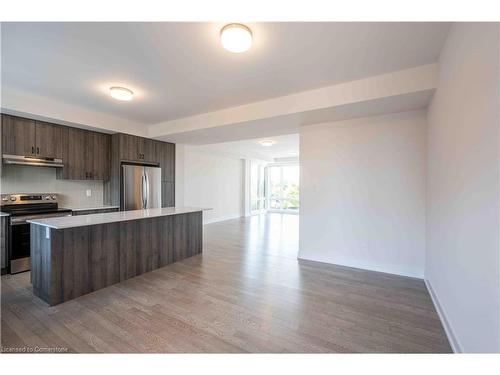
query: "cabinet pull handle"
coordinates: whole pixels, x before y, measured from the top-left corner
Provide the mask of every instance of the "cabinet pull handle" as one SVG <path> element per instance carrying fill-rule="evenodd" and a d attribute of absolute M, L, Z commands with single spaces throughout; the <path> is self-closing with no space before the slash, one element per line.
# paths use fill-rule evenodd
<path fill-rule="evenodd" d="M 85 175 L 86 179 L 88 179 L 88 173 L 87 171 Z"/>
<path fill-rule="evenodd" d="M 40 153 L 39 148 L 38 146 L 37 148 L 37 154 L 39 154 Z"/>
<path fill-rule="evenodd" d="M 36 147 L 32 146 L 31 151 L 32 154 L 36 153 L 35 152 L 35 148 Z"/>

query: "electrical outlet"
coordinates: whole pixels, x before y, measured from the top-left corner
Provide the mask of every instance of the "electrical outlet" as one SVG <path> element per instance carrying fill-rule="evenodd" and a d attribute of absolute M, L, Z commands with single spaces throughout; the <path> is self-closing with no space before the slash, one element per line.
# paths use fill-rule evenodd
<path fill-rule="evenodd" d="M 87 197 L 91 197 L 92 196 L 92 192 L 91 189 L 87 189 L 86 191 L 86 195 Z"/>

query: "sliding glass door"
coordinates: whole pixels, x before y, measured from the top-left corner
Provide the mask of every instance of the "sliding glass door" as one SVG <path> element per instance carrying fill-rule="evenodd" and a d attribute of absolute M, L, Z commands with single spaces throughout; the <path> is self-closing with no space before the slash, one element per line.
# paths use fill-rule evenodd
<path fill-rule="evenodd" d="M 269 211 L 275 211 L 293 213 L 298 213 L 299 209 L 299 166 L 295 164 L 291 165 L 287 164 L 285 165 L 269 165 L 267 168 L 268 184 L 267 207 Z"/>

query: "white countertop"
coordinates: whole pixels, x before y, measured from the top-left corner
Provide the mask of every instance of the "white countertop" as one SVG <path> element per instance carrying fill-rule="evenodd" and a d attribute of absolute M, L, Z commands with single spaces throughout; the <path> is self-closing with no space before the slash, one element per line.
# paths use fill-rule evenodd
<path fill-rule="evenodd" d="M 119 206 L 105 205 L 104 206 L 86 207 L 75 207 L 67 206 L 62 208 L 70 209 L 73 211 L 79 211 L 98 210 L 114 209 L 118 209 L 120 208 Z"/>
<path fill-rule="evenodd" d="M 56 229 L 61 229 L 110 223 L 151 218 L 156 217 L 183 214 L 208 210 L 212 208 L 180 207 L 168 207 L 166 208 L 160 208 L 140 210 L 114 212 L 64 217 L 56 217 L 54 218 L 27 220 L 30 223 L 44 226 Z"/>

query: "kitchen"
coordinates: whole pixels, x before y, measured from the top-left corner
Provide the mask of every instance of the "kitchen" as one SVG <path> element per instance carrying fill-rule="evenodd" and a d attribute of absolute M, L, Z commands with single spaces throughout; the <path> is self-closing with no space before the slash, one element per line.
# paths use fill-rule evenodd
<path fill-rule="evenodd" d="M 36 275 L 46 275 L 39 269 L 40 263 L 34 262 L 32 254 L 40 254 L 33 235 L 36 231 L 33 227 L 40 225 L 49 232 L 49 226 L 56 234 L 58 228 L 52 226 L 59 221 L 81 233 L 82 222 L 95 227 L 118 222 L 133 222 L 144 218 L 150 221 L 155 217 L 161 218 L 172 215 L 191 216 L 192 211 L 200 213 L 202 209 L 173 209 L 175 198 L 175 144 L 123 134 L 109 134 L 52 123 L 24 117 L 2 114 L 1 128 L 2 140 L 2 192 L 1 199 L 2 221 L 2 274 L 14 274 L 31 270 L 35 294 L 39 295 Z M 183 239 L 174 237 L 164 241 L 171 241 L 170 248 L 162 247 L 163 254 L 155 254 L 157 258 L 132 275 L 143 273 L 201 251 L 201 241 L 197 241 L 193 248 L 181 243 Z M 15 186 L 20 189 L 19 177 L 12 182 L 11 177 L 23 174 L 25 167 L 29 176 L 25 189 L 34 189 L 37 172 L 40 179 L 52 187 L 56 179 L 65 194 L 52 191 L 43 191 L 34 193 L 30 190 L 20 191 L 8 191 Z M 84 186 L 86 195 L 91 195 L 93 190 L 85 188 L 93 185 L 102 197 L 94 197 L 90 205 L 79 197 L 75 197 L 81 190 L 71 191 L 75 182 Z M 186 234 L 183 238 L 201 238 L 201 216 L 195 215 L 195 232 Z M 176 221 L 168 224 L 173 234 L 191 229 L 183 221 Z M 87 292 L 133 276 L 123 274 L 98 287 L 94 285 Z M 141 215 L 128 216 L 126 211 L 141 212 Z M 167 232 L 161 230 L 154 234 L 154 239 Z M 51 303 L 55 301 L 44 292 L 45 299 Z M 119 266 L 120 261 L 116 258 L 112 261 Z M 95 243 L 91 247 L 95 252 L 97 248 Z M 79 199 L 80 205 L 73 203 Z M 30 223 L 34 224 L 30 233 Z M 93 272 L 89 269 L 87 277 Z M 65 250 L 72 251 L 67 245 Z M 133 237 L 130 241 L 139 241 Z M 82 294 L 73 294 L 73 298 Z"/>

